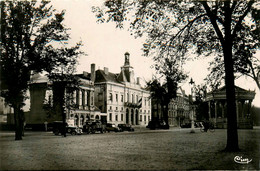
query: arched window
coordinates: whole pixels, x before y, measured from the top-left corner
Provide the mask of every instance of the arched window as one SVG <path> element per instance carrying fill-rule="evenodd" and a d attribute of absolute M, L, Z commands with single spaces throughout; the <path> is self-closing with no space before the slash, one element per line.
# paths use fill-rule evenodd
<path fill-rule="evenodd" d="M 78 119 L 79 119 L 77 114 L 76 116 L 75 114 L 74 122 L 74 126 L 78 126 Z"/>
<path fill-rule="evenodd" d="M 81 115 L 80 120 L 80 125 L 81 127 L 84 123 L 84 117 L 85 116 Z"/>

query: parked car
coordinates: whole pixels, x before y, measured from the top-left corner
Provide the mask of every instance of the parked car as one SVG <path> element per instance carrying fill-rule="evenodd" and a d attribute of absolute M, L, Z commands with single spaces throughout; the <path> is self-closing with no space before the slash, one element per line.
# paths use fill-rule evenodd
<path fill-rule="evenodd" d="M 133 129 L 132 126 L 129 124 L 118 124 L 118 127 L 123 131 L 134 131 L 134 127 Z"/>
<path fill-rule="evenodd" d="M 191 123 L 185 123 L 181 125 L 181 128 L 191 128 Z"/>
<path fill-rule="evenodd" d="M 84 125 L 83 126 L 83 132 L 85 132 L 89 134 L 90 133 L 94 133 L 98 132 L 102 133 L 106 132 L 106 125 L 103 124 L 99 121 L 93 122 L 95 121 L 91 122 L 93 121 L 86 121 Z"/>
<path fill-rule="evenodd" d="M 166 124 L 165 121 L 158 121 L 154 120 L 156 121 L 149 121 L 148 126 L 147 124 L 146 128 L 153 129 L 169 129 L 169 125 Z"/>
<path fill-rule="evenodd" d="M 106 131 L 108 132 L 112 131 L 116 132 L 120 132 L 122 130 L 114 124 L 108 123 L 106 125 Z"/>
<path fill-rule="evenodd" d="M 68 123 L 64 123 L 66 124 L 66 133 L 68 133 L 72 135 L 81 135 L 83 132 L 81 128 L 72 126 L 69 126 Z M 56 135 L 58 135 L 63 132 L 63 122 L 61 121 L 57 121 L 53 122 L 53 133 Z"/>

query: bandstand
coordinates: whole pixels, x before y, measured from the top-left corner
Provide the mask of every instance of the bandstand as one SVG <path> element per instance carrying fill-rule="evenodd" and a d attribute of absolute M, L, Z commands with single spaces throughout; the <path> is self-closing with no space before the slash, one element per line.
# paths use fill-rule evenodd
<path fill-rule="evenodd" d="M 226 88 L 225 86 L 217 90 L 207 93 L 206 100 L 208 104 L 208 109 L 209 121 L 213 123 L 214 123 L 216 128 L 227 128 L 227 115 L 226 104 L 227 106 L 226 97 Z M 250 115 L 251 104 L 255 96 L 255 92 L 253 91 L 243 89 L 237 86 L 235 86 L 236 107 L 237 119 L 237 124 L 238 128 L 243 129 L 245 128 L 249 129 L 253 128 L 253 124 L 251 114 Z"/>

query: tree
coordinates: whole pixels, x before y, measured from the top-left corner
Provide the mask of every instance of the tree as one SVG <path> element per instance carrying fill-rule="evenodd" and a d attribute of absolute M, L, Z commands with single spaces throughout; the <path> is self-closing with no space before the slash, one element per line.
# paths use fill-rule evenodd
<path fill-rule="evenodd" d="M 209 119 L 208 114 L 208 105 L 209 104 L 205 103 L 206 93 L 206 86 L 204 85 L 198 85 L 196 86 L 195 84 L 194 89 L 195 99 L 194 104 L 196 107 L 196 119 L 199 120 L 206 120 L 204 119 L 208 120 Z"/>
<path fill-rule="evenodd" d="M 26 97 L 26 92 L 31 71 L 39 72 L 46 71 L 51 74 L 61 67 L 68 66 L 72 66 L 76 64 L 78 52 L 80 44 L 75 45 L 77 46 L 67 48 L 65 45 L 69 39 L 68 29 L 64 27 L 63 23 L 64 17 L 64 11 L 57 13 L 47 1 L 38 2 L 34 1 L 1 1 L 1 63 L 1 82 L 6 85 L 4 90 L 1 85 L 1 94 L 14 110 L 14 117 L 16 130 L 15 131 L 15 140 L 22 140 L 22 135 L 23 121 L 22 117 L 24 101 Z"/>
<path fill-rule="evenodd" d="M 165 81 L 161 86 L 161 84 L 158 79 L 155 79 L 147 83 L 147 87 L 150 89 L 151 93 L 151 98 L 156 100 L 161 105 L 161 109 L 163 114 L 163 118 L 166 123 L 166 125 L 169 125 L 168 120 L 168 107 L 171 100 L 176 98 L 177 96 L 177 92 L 178 84 L 187 78 L 187 76 L 182 69 L 178 68 L 180 66 L 176 63 L 177 61 L 176 60 L 172 60 L 168 58 L 165 58 L 164 61 L 160 60 L 160 63 L 155 64 L 155 67 L 158 72 L 164 76 L 165 80 Z"/>
<path fill-rule="evenodd" d="M 140 1 L 118 0 L 110 0 L 105 2 L 105 8 L 95 7 L 92 9 L 95 12 L 99 22 L 114 21 L 118 23 L 117 26 L 123 29 L 123 23 L 126 19 L 131 21 L 130 29 L 134 35 L 138 37 L 143 35 L 147 36 L 143 49 L 145 55 L 153 55 L 154 60 L 166 58 L 170 55 L 175 57 L 176 60 L 180 61 L 187 60 L 191 54 L 195 54 L 207 56 L 214 54 L 221 54 L 224 65 L 227 103 L 228 123 L 226 151 L 235 151 L 239 150 L 238 141 L 234 81 L 234 57 L 238 54 L 251 55 L 255 52 L 250 45 L 247 47 L 251 50 L 245 52 L 244 46 L 238 46 L 245 42 L 249 42 L 258 48 L 259 27 L 256 14 L 259 14 L 259 2 L 253 0 L 245 1 L 232 1 L 228 0 L 224 1 L 219 0 L 213 1 L 184 1 L 156 0 L 152 1 L 144 0 Z M 244 33 L 251 33 L 246 35 L 250 37 L 243 37 Z"/>

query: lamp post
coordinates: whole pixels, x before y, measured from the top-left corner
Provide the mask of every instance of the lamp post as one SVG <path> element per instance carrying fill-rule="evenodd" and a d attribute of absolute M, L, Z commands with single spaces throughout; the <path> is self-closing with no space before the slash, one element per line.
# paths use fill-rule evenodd
<path fill-rule="evenodd" d="M 191 79 L 189 83 L 191 86 L 191 98 L 190 102 L 191 108 L 191 129 L 190 133 L 195 133 L 194 126 L 194 117 L 193 102 L 193 84 L 195 84 L 195 83 L 191 77 Z"/>

